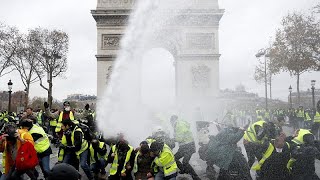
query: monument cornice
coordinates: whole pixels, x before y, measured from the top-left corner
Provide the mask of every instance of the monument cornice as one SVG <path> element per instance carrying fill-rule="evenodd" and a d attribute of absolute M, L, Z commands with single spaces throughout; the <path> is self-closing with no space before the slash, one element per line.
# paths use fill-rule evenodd
<path fill-rule="evenodd" d="M 110 15 L 103 14 L 99 15 L 93 15 L 94 18 L 97 24 L 97 26 L 127 26 L 128 24 L 129 19 L 129 15 Z"/>
<path fill-rule="evenodd" d="M 103 10 L 91 10 L 91 14 L 94 16 L 105 15 L 130 15 L 132 10 L 116 9 L 107 9 Z"/>
<path fill-rule="evenodd" d="M 114 61 L 115 60 L 117 56 L 115 54 L 113 55 L 98 55 L 94 56 L 97 58 L 97 61 Z"/>
<path fill-rule="evenodd" d="M 221 55 L 222 54 L 181 54 L 177 56 L 177 60 L 180 61 L 192 61 L 196 58 L 198 60 L 219 60 L 219 59 Z"/>

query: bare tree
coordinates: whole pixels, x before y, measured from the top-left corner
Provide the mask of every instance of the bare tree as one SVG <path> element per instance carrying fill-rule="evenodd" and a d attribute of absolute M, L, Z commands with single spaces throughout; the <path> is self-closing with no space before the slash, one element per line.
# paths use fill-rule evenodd
<path fill-rule="evenodd" d="M 18 46 L 21 40 L 21 38 L 19 38 L 19 31 L 14 27 L 10 27 L 6 25 L 0 23 L 0 77 L 1 77 L 13 71 L 15 69 L 13 68 L 12 67 L 12 60 L 16 53 L 18 48 Z"/>
<path fill-rule="evenodd" d="M 297 81 L 298 104 L 300 104 L 300 93 L 299 89 L 300 79 L 300 75 L 308 71 L 317 70 L 320 64 L 319 61 L 320 39 L 320 24 L 315 19 L 313 15 L 306 15 L 298 13 L 292 13 L 283 18 L 282 23 L 282 28 L 278 30 L 276 34 L 276 38 L 271 50 L 272 54 L 271 63 L 273 67 L 280 67 L 283 72 L 289 72 L 291 76 L 296 76 Z"/>
<path fill-rule="evenodd" d="M 35 42 L 31 33 L 27 34 L 29 35 L 21 35 L 22 40 L 20 44 L 17 52 L 13 59 L 12 63 L 16 70 L 19 72 L 21 80 L 25 87 L 26 99 L 24 103 L 25 107 L 29 106 L 28 105 L 29 94 L 30 86 L 33 83 L 37 82 L 39 79 L 36 72 L 36 67 L 40 66 L 40 61 L 38 60 L 36 43 Z M 39 73 L 42 70 L 38 68 Z"/>
<path fill-rule="evenodd" d="M 69 39 L 68 35 L 64 32 L 59 30 L 53 30 L 51 31 L 47 29 L 38 28 L 29 31 L 37 48 L 37 54 L 39 62 L 39 66 L 36 66 L 36 72 L 39 78 L 40 82 L 40 86 L 48 92 L 48 102 L 51 108 L 53 98 L 52 95 L 53 79 L 63 74 L 67 69 L 67 56 L 69 44 Z M 47 80 L 48 86 L 46 87 L 43 83 L 43 79 L 47 74 Z"/>

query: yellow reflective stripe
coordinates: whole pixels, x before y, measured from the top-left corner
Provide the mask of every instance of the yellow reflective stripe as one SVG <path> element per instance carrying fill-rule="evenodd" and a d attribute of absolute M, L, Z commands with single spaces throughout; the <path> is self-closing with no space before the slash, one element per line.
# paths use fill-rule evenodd
<path fill-rule="evenodd" d="M 63 114 L 63 112 L 60 112 L 59 118 L 58 121 L 59 123 L 62 122 Z"/>
<path fill-rule="evenodd" d="M 61 130 L 62 123 L 60 122 L 58 122 L 56 127 L 55 130 L 56 133 L 60 132 Z"/>
<path fill-rule="evenodd" d="M 293 158 L 292 158 L 288 161 L 287 165 L 287 169 L 290 171 L 292 170 L 292 167 L 293 163 L 297 160 Z"/>
<path fill-rule="evenodd" d="M 64 155 L 64 149 L 59 148 L 61 149 L 59 149 L 58 157 L 58 161 L 61 162 L 63 161 Z"/>
<path fill-rule="evenodd" d="M 5 163 L 6 159 L 6 146 L 7 144 L 5 140 L 4 145 L 4 151 L 2 156 L 3 160 L 2 158 L 3 173 L 5 173 L 6 170 L 5 169 L 6 161 Z"/>
<path fill-rule="evenodd" d="M 251 168 L 256 171 L 262 170 L 261 169 L 261 167 L 267 158 L 268 159 L 270 157 L 274 150 L 274 145 L 273 147 L 272 143 L 269 143 L 269 147 L 268 148 L 264 154 L 261 160 L 256 165 Z"/>
<path fill-rule="evenodd" d="M 163 167 L 168 168 L 169 167 L 175 163 L 177 162 L 174 160 L 170 162 L 165 166 Z"/>
<path fill-rule="evenodd" d="M 314 122 L 320 122 L 320 114 L 317 110 L 315 117 L 314 115 Z"/>
<path fill-rule="evenodd" d="M 251 132 L 246 131 L 247 135 L 251 142 L 256 142 L 256 138 L 254 138 L 249 134 L 253 134 L 251 135 L 256 136 L 255 130 L 254 130 L 253 126 L 254 125 L 250 126 L 249 131 Z"/>
<path fill-rule="evenodd" d="M 312 120 L 310 116 L 309 117 L 309 113 L 306 113 L 306 116 L 305 121 L 311 121 Z"/>
<path fill-rule="evenodd" d="M 129 145 L 128 145 L 130 148 L 126 155 L 126 157 L 124 165 L 122 170 L 121 173 L 125 173 L 126 169 L 126 165 L 129 161 L 131 156 L 132 150 L 133 152 L 133 147 Z"/>
<path fill-rule="evenodd" d="M 297 139 L 293 139 L 292 141 L 297 144 L 303 144 L 303 142 L 302 142 Z"/>
<path fill-rule="evenodd" d="M 137 161 L 138 157 L 140 154 L 140 152 L 138 152 L 135 157 L 134 165 L 133 170 L 133 171 L 135 174 L 138 170 L 138 166 Z"/>
<path fill-rule="evenodd" d="M 117 171 L 118 163 L 118 156 L 116 151 L 116 147 L 114 144 L 112 147 L 112 153 L 114 153 L 114 159 L 112 165 L 111 163 L 110 171 L 110 175 L 115 175 Z"/>

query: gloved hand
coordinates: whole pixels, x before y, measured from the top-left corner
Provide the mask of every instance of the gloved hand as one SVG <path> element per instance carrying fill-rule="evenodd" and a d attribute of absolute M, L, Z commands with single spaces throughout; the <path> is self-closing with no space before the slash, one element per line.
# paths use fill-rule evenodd
<path fill-rule="evenodd" d="M 49 108 L 49 104 L 46 102 L 44 102 L 44 105 L 45 109 Z"/>
<path fill-rule="evenodd" d="M 89 104 L 86 104 L 85 107 L 86 110 L 89 110 L 90 106 L 89 108 Z"/>

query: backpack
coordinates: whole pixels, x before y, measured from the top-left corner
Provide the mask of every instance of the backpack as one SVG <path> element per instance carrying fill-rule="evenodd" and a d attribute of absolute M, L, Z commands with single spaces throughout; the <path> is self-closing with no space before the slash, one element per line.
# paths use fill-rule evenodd
<path fill-rule="evenodd" d="M 19 149 L 18 149 L 16 158 L 15 163 L 16 169 L 20 171 L 27 170 L 35 168 L 38 164 L 38 160 L 37 153 L 32 143 L 28 141 L 26 141 L 23 145 L 22 143 Z"/>
<path fill-rule="evenodd" d="M 89 142 L 90 142 L 97 137 L 96 136 L 94 133 L 95 132 L 92 132 L 88 126 L 82 123 L 80 123 L 76 125 L 82 130 L 82 131 L 84 135 L 84 139 L 88 141 Z"/>

